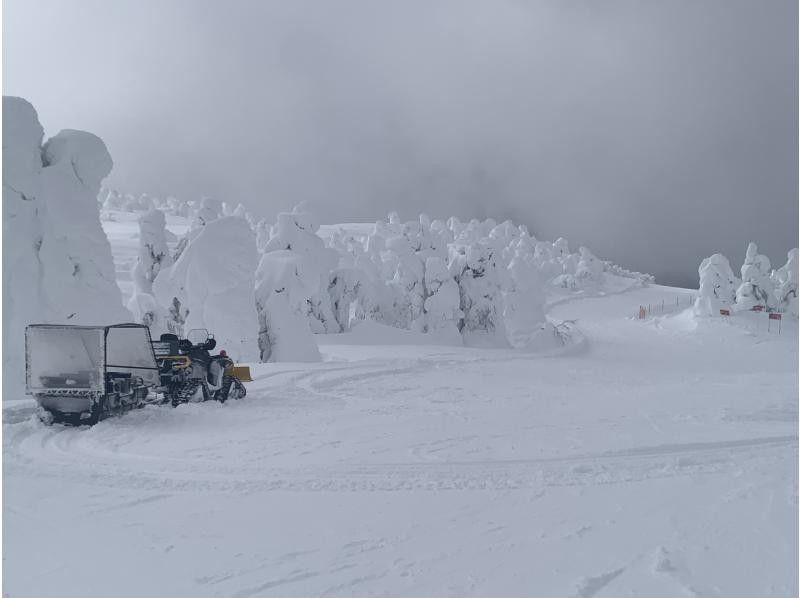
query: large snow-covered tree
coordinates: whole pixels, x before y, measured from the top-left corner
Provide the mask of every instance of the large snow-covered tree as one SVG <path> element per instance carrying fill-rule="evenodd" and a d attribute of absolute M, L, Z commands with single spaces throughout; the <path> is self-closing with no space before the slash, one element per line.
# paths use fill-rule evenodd
<path fill-rule="evenodd" d="M 270 239 L 262 246 L 264 255 L 276 251 L 291 251 L 296 257 L 298 275 L 303 291 L 295 290 L 292 295 L 291 308 L 308 321 L 314 333 L 326 333 L 337 332 L 341 330 L 332 310 L 328 290 L 330 273 L 338 265 L 338 256 L 335 250 L 328 248 L 317 234 L 319 223 L 302 203 L 291 212 L 278 214 L 276 223 L 271 229 Z"/>
<path fill-rule="evenodd" d="M 42 145 L 43 131 L 34 107 L 24 99 L 3 96 L 3 263 L 4 295 L 3 316 L 5 328 L 3 338 L 4 398 L 19 398 L 24 390 L 24 328 L 31 323 L 103 324 L 130 320 L 130 313 L 122 306 L 122 297 L 116 282 L 110 246 L 100 224 L 97 198 L 101 183 L 111 170 L 112 162 L 103 142 L 93 134 L 65 129 Z"/>
<path fill-rule="evenodd" d="M 462 321 L 464 315 L 460 307 L 460 298 L 459 287 L 448 270 L 446 263 L 441 257 L 433 256 L 427 258 L 425 266 L 425 284 L 426 296 L 424 302 L 424 320 L 425 326 L 423 331 L 437 335 L 446 341 L 460 344 L 462 340 L 459 333 L 459 325 Z"/>
<path fill-rule="evenodd" d="M 167 243 L 166 230 L 166 221 L 163 210 L 152 209 L 139 216 L 139 255 L 133 271 L 134 291 L 127 305 L 136 320 L 143 323 L 151 328 L 151 334 L 156 336 L 164 332 L 174 332 L 178 328 L 175 321 L 170 321 L 168 310 L 159 305 L 153 294 L 153 283 L 160 272 L 170 267 L 173 262 Z"/>
<path fill-rule="evenodd" d="M 39 259 L 45 265 L 43 281 L 51 315 L 55 320 L 76 323 L 100 323 L 126 321 L 131 316 L 122 305 L 122 298 L 116 279 L 110 244 L 101 226 L 96 198 L 102 180 L 111 172 L 112 162 L 104 143 L 96 136 L 82 131 L 64 130 L 46 142 L 42 149 L 41 196 L 45 204 L 45 212 L 42 242 L 39 251 Z"/>
<path fill-rule="evenodd" d="M 182 325 L 185 331 L 203 327 L 216 336 L 218 348 L 226 350 L 233 359 L 246 361 L 258 359 L 257 333 L 259 320 L 255 305 L 255 276 L 258 260 L 254 235 L 246 221 L 238 217 L 224 217 L 207 222 L 194 238 L 189 242 L 178 260 L 168 269 L 161 272 L 154 282 L 153 289 L 160 305 L 166 306 L 173 322 Z"/>
<path fill-rule="evenodd" d="M 499 263 L 498 257 L 491 247 L 482 242 L 474 242 L 464 247 L 455 249 L 450 261 L 450 270 L 458 284 L 460 292 L 460 308 L 464 314 L 461 331 L 466 344 L 501 346 L 507 346 L 506 331 L 503 317 L 502 288 L 507 272 Z"/>
<path fill-rule="evenodd" d="M 545 295 L 544 288 L 537 268 L 531 256 L 522 251 L 518 251 L 511 260 L 508 268 L 511 284 L 505 296 L 504 317 L 509 343 L 516 348 L 527 348 L 536 334 L 541 331 L 546 322 L 544 311 Z"/>
<path fill-rule="evenodd" d="M 783 310 L 795 316 L 798 316 L 798 249 L 794 248 L 788 252 L 786 264 L 774 272 L 772 276 L 775 287 L 775 294 L 778 307 Z"/>
<path fill-rule="evenodd" d="M 758 305 L 771 309 L 776 306 L 773 284 L 770 278 L 771 266 L 769 259 L 758 252 L 757 244 L 750 242 L 747 248 L 745 260 L 741 268 L 741 283 L 736 291 L 736 309 L 746 310 Z"/>
<path fill-rule="evenodd" d="M 161 270 L 170 267 L 173 262 L 167 243 L 166 232 L 166 220 L 163 210 L 153 209 L 142 214 L 138 219 L 139 227 L 139 252 L 138 259 L 133 271 L 133 277 L 136 291 L 142 293 L 152 293 L 153 282 Z"/>
<path fill-rule="evenodd" d="M 736 280 L 728 260 L 724 255 L 717 253 L 703 260 L 698 270 L 700 280 L 698 296 L 695 301 L 694 310 L 697 315 L 706 316 L 712 316 L 719 315 L 720 308 L 728 308 L 735 303 Z"/>
<path fill-rule="evenodd" d="M 300 254 L 287 249 L 279 249 L 262 254 L 256 275 L 256 308 L 258 316 L 258 337 L 259 357 L 262 362 L 294 361 L 299 362 L 319 361 L 321 358 L 317 344 L 309 325 L 309 319 L 297 311 L 296 306 L 307 297 L 307 288 L 302 275 L 302 258 Z"/>
<path fill-rule="evenodd" d="M 222 205 L 220 201 L 207 197 L 202 199 L 201 203 L 195 212 L 187 232 L 179 241 L 175 249 L 174 260 L 177 262 L 181 255 L 190 242 L 200 234 L 206 225 L 218 219 L 222 211 Z"/>

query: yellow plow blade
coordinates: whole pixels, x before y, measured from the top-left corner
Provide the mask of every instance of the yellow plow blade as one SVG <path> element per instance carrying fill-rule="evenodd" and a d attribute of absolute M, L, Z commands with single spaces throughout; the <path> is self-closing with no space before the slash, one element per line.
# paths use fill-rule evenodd
<path fill-rule="evenodd" d="M 243 365 L 235 365 L 226 369 L 225 372 L 226 375 L 230 375 L 234 377 L 243 382 L 249 382 L 253 381 L 251 375 L 249 366 Z"/>

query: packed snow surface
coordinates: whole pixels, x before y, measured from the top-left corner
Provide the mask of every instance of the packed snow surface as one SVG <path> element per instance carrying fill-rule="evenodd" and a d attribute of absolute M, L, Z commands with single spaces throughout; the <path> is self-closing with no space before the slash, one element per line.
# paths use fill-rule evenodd
<path fill-rule="evenodd" d="M 256 364 L 244 401 L 147 408 L 85 429 L 38 424 L 29 401 L 4 403 L 4 594 L 12 598 L 182 596 L 243 598 L 269 596 L 527 596 L 576 598 L 628 596 L 789 597 L 797 596 L 797 325 L 789 320 L 766 332 L 766 314 L 739 314 L 731 318 L 696 318 L 690 309 L 640 322 L 629 317 L 638 305 L 676 302 L 680 290 L 654 286 L 611 295 L 552 303 L 547 312 L 552 321 L 574 319 L 582 339 L 550 353 L 413 344 L 414 332 L 397 342 L 378 327 L 319 337 L 323 363 Z"/>

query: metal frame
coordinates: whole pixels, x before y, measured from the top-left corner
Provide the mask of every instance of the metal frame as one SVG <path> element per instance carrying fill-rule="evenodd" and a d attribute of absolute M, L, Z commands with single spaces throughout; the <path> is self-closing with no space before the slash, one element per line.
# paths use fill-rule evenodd
<path fill-rule="evenodd" d="M 144 328 L 147 336 L 147 343 L 151 353 L 153 356 L 153 362 L 157 364 L 157 360 L 152 345 L 152 338 L 150 332 L 149 327 L 143 324 L 129 323 L 123 323 L 102 327 L 104 330 L 104 379 L 107 375 L 108 367 L 115 368 L 140 369 L 160 371 L 158 367 L 149 367 L 111 364 L 110 366 L 105 359 L 107 355 L 107 338 L 109 329 L 116 328 Z"/>

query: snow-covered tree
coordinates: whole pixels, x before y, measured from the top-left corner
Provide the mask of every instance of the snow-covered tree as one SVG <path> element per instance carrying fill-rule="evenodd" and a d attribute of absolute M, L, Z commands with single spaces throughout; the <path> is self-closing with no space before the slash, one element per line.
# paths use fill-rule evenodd
<path fill-rule="evenodd" d="M 152 288 L 160 304 L 169 306 L 169 319 L 177 325 L 185 318 L 184 329 L 204 328 L 215 335 L 218 347 L 227 351 L 232 358 L 245 361 L 257 359 L 259 355 L 257 341 L 258 319 L 255 304 L 255 275 L 258 259 L 253 232 L 244 219 L 236 217 L 224 217 L 207 223 L 188 244 L 180 257 L 170 269 L 161 271 Z"/>
<path fill-rule="evenodd" d="M 309 325 L 308 318 L 298 312 L 296 306 L 307 294 L 307 288 L 301 277 L 302 255 L 287 249 L 269 251 L 262 255 L 256 275 L 256 306 L 258 317 L 258 344 L 261 362 L 295 361 L 302 362 L 319 361 L 321 358 L 317 344 Z"/>
<path fill-rule="evenodd" d="M 297 256 L 297 268 L 304 292 L 294 292 L 292 307 L 299 315 L 307 318 L 314 333 L 340 332 L 340 328 L 331 308 L 328 290 L 330 273 L 338 264 L 338 257 L 335 251 L 326 247 L 322 239 L 316 234 L 320 225 L 302 203 L 293 212 L 278 214 L 276 224 L 272 227 L 270 239 L 265 243 L 263 249 L 264 255 L 277 251 L 288 250 Z"/>
<path fill-rule="evenodd" d="M 424 332 L 435 334 L 448 342 L 455 342 L 459 345 L 462 341 L 459 331 L 459 325 L 464 315 L 460 308 L 460 297 L 459 288 L 449 271 L 444 260 L 437 256 L 427 257 L 425 268 L 425 282 L 426 296 L 424 301 L 425 323 Z"/>
<path fill-rule="evenodd" d="M 778 307 L 787 312 L 796 316 L 798 315 L 798 249 L 794 248 L 787 253 L 787 263 L 776 271 L 773 276 L 773 282 L 775 286 L 775 294 Z"/>
<path fill-rule="evenodd" d="M 103 142 L 95 136 L 81 131 L 63 130 L 42 146 L 43 131 L 34 108 L 22 98 L 3 97 L 3 218 L 4 284 L 7 291 L 4 296 L 4 332 L 3 336 L 4 398 L 19 398 L 24 388 L 24 327 L 33 322 L 87 324 L 128 321 L 131 314 L 123 307 L 121 294 L 116 283 L 110 246 L 100 224 L 97 198 L 102 180 L 111 170 L 112 162 Z"/>
<path fill-rule="evenodd" d="M 43 238 L 42 221 L 44 202 L 41 196 L 41 145 L 44 132 L 33 106 L 23 99 L 4 96 L 2 137 L 3 159 L 3 242 L 3 354 L 3 399 L 15 399 L 24 398 L 25 360 L 24 330 L 27 324 L 46 320 L 44 290 L 42 286 L 43 266 L 39 260 L 39 249 Z"/>
<path fill-rule="evenodd" d="M 161 334 L 165 332 L 170 332 L 178 334 L 183 332 L 182 328 L 178 329 L 174 324 L 168 322 L 168 311 L 161 307 L 158 303 L 153 295 L 149 293 L 134 292 L 127 304 L 128 309 L 133 315 L 134 321 L 141 323 L 149 327 L 152 336 L 156 338 Z"/>
<path fill-rule="evenodd" d="M 466 344 L 501 346 L 507 345 L 506 333 L 503 319 L 502 288 L 507 272 L 498 263 L 497 257 L 491 248 L 483 242 L 475 242 L 465 247 L 455 248 L 448 268 L 458 283 L 460 294 L 460 308 L 464 314 L 461 331 Z"/>
<path fill-rule="evenodd" d="M 188 244 L 200 234 L 206 225 L 218 219 L 222 211 L 222 206 L 220 201 L 209 198 L 204 198 L 195 213 L 189 228 L 184 237 L 180 239 L 176 247 L 174 257 L 174 261 L 178 261 Z"/>
<path fill-rule="evenodd" d="M 263 254 L 270 237 L 270 225 L 262 218 L 255 226 L 256 239 L 258 252 Z"/>
<path fill-rule="evenodd" d="M 747 310 L 757 305 L 761 305 L 768 309 L 776 308 L 776 303 L 773 284 L 770 278 L 771 266 L 769 259 L 765 256 L 758 253 L 758 249 L 756 243 L 750 242 L 747 249 L 745 261 L 741 268 L 742 280 L 736 292 L 736 307 L 740 310 Z"/>
<path fill-rule="evenodd" d="M 41 196 L 46 204 L 42 244 L 39 249 L 39 259 L 45 265 L 43 281 L 45 285 L 52 317 L 57 321 L 79 323 L 116 322 L 129 320 L 130 315 L 123 305 L 120 291 L 117 285 L 110 244 L 100 224 L 96 198 L 101 182 L 111 170 L 112 162 L 104 143 L 98 137 L 82 131 L 64 130 L 46 142 L 42 149 Z"/>
<path fill-rule="evenodd" d="M 712 316 L 719 315 L 720 308 L 728 308 L 735 303 L 736 280 L 728 260 L 724 255 L 717 253 L 703 260 L 698 270 L 700 280 L 699 293 L 694 305 L 694 310 L 697 315 L 704 316 Z"/>
<path fill-rule="evenodd" d="M 603 282 L 604 265 L 602 261 L 597 258 L 585 247 L 579 247 L 579 260 L 576 269 L 575 277 L 580 281 L 591 284 L 598 285 Z"/>
<path fill-rule="evenodd" d="M 539 272 L 531 257 L 527 257 L 522 251 L 518 251 L 511 261 L 508 267 L 511 283 L 505 297 L 504 319 L 508 336 L 509 343 L 516 348 L 526 348 L 537 333 L 541 331 L 546 322 L 544 311 L 545 296 L 544 287 L 540 279 Z"/>
<path fill-rule="evenodd" d="M 395 290 L 395 311 L 394 318 L 398 327 L 408 329 L 420 327 L 425 297 L 424 280 L 424 264 L 417 255 L 408 235 L 398 235 L 387 240 L 387 246 L 382 258 L 386 264 L 390 264 L 394 272 L 389 284 Z"/>
<path fill-rule="evenodd" d="M 554 250 L 554 255 L 557 257 L 565 257 L 570 255 L 569 244 L 567 240 L 563 237 L 559 237 L 552 245 Z"/>
<path fill-rule="evenodd" d="M 189 309 L 183 305 L 177 297 L 173 296 L 167 310 L 167 314 L 165 324 L 167 332 L 174 334 L 182 338 L 187 331 L 185 326 L 189 315 Z"/>
<path fill-rule="evenodd" d="M 342 332 L 349 331 L 351 324 L 351 316 L 354 305 L 361 299 L 364 271 L 354 267 L 339 267 L 331 272 L 328 288 L 333 314 Z"/>
<path fill-rule="evenodd" d="M 154 209 L 142 214 L 139 218 L 139 238 L 140 246 L 138 259 L 133 271 L 134 292 L 127 305 L 135 320 L 149 326 L 153 335 L 157 336 L 164 332 L 172 332 L 177 328 L 176 323 L 168 324 L 169 314 L 157 301 L 153 295 L 153 283 L 161 270 L 169 268 L 172 264 L 172 257 L 167 246 L 165 219 L 163 211 Z"/>
<path fill-rule="evenodd" d="M 152 294 L 152 288 L 153 282 L 160 271 L 172 265 L 173 261 L 167 245 L 166 232 L 166 220 L 164 214 L 161 210 L 153 209 L 139 216 L 139 240 L 140 246 L 138 259 L 133 271 L 133 276 L 136 292 Z"/>

